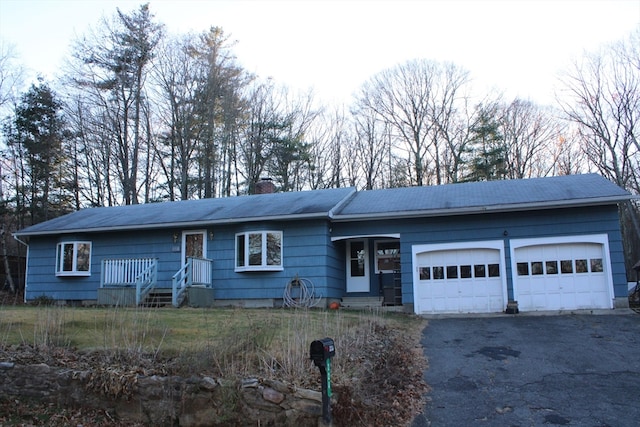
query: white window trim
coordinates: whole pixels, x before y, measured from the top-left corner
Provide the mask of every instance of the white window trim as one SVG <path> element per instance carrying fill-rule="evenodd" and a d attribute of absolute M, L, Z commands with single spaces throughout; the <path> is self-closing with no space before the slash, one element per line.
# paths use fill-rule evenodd
<path fill-rule="evenodd" d="M 388 254 L 380 255 L 378 253 L 378 248 L 380 244 L 389 243 L 389 242 L 398 243 L 398 248 L 400 248 L 400 241 L 396 239 L 389 239 L 385 240 L 376 240 L 374 243 L 374 252 L 375 272 L 376 274 L 383 273 L 392 273 L 396 270 L 392 269 L 378 269 L 379 264 L 378 261 L 381 258 L 396 258 L 400 261 L 400 251 L 395 255 L 386 255 Z"/>
<path fill-rule="evenodd" d="M 260 271 L 282 271 L 284 262 L 283 257 L 283 232 L 279 230 L 256 230 L 237 233 L 235 236 L 235 243 L 234 258 L 235 272 Z M 279 234 L 280 238 L 280 265 L 267 265 L 267 234 Z M 262 243 L 261 252 L 262 259 L 260 265 L 248 265 L 249 259 L 249 234 L 261 234 L 262 237 L 261 242 Z M 244 256 L 245 266 L 238 266 L 238 249 L 237 244 L 239 236 L 244 236 Z"/>
<path fill-rule="evenodd" d="M 92 246 L 92 242 L 88 241 L 65 241 L 57 243 L 56 248 L 56 256 L 55 273 L 57 277 L 79 276 L 83 277 L 87 276 L 91 276 L 91 268 Z M 86 271 L 77 271 L 78 251 L 78 246 L 82 244 L 89 244 L 89 269 Z M 68 271 L 61 270 L 64 263 L 64 246 L 73 244 L 73 251 L 72 270 Z"/>

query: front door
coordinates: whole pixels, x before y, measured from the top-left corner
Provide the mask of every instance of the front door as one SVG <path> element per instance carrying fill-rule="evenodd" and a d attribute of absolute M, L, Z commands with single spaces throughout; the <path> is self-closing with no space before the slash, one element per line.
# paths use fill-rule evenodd
<path fill-rule="evenodd" d="M 347 281 L 346 292 L 369 292 L 370 289 L 368 258 L 368 241 L 364 239 L 362 240 L 352 240 L 347 242 L 346 247 L 346 253 L 347 263 L 346 267 L 347 271 Z"/>
<path fill-rule="evenodd" d="M 202 230 L 196 231 L 184 231 L 182 237 L 182 267 L 186 264 L 188 257 L 201 258 L 206 258 L 206 231 Z"/>

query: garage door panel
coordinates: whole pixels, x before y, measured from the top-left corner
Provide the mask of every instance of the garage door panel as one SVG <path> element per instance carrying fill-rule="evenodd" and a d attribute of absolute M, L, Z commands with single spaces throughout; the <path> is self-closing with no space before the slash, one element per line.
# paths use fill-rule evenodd
<path fill-rule="evenodd" d="M 500 251 L 495 249 L 461 249 L 457 250 L 431 251 L 417 254 L 416 259 L 416 270 L 420 278 L 415 286 L 415 304 L 420 313 L 449 313 L 500 312 L 504 310 L 504 297 L 503 272 L 499 271 L 496 277 L 489 277 L 489 270 L 496 271 L 493 265 L 497 265 L 500 271 Z"/>
<path fill-rule="evenodd" d="M 514 292 L 520 310 L 524 311 L 611 308 L 610 286 L 604 271 L 605 249 L 603 244 L 587 242 L 579 243 L 543 244 L 522 247 L 515 249 Z"/>

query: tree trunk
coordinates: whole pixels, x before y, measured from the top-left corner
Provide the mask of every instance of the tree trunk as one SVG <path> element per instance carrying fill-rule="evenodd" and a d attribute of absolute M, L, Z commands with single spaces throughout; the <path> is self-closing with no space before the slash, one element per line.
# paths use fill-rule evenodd
<path fill-rule="evenodd" d="M 7 283 L 12 293 L 15 294 L 17 291 L 15 284 L 12 277 L 10 265 L 8 255 L 5 238 L 6 234 L 5 231 L 5 227 L 3 223 L 0 230 L 0 243 L 2 251 L 3 261 L 4 259 L 5 275 L 5 283 Z"/>

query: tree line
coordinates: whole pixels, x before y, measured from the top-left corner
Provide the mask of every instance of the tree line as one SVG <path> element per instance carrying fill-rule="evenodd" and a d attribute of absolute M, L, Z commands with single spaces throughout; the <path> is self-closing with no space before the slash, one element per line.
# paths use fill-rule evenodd
<path fill-rule="evenodd" d="M 542 106 L 525 99 L 506 100 L 499 94 L 476 95 L 470 72 L 455 64 L 422 59 L 412 60 L 381 71 L 362 84 L 349 106 L 321 106 L 312 92 L 293 92 L 284 85 L 253 75 L 239 65 L 233 51 L 234 44 L 220 26 L 200 33 L 168 34 L 163 24 L 156 21 L 147 3 L 130 12 L 117 11 L 113 16 L 104 18 L 93 30 L 75 40 L 59 82 L 36 81 L 25 92 L 13 97 L 18 67 L 5 50 L 0 58 L 0 105 L 11 110 L 2 122 L 0 201 L 5 229 L 13 230 L 86 207 L 144 203 L 252 194 L 260 177 L 272 177 L 280 192 L 348 186 L 365 189 L 560 175 L 595 171 L 635 194 L 640 194 L 638 124 L 640 113 L 640 28 L 619 42 L 580 57 L 559 79 L 560 91 L 556 105 Z M 636 206 L 630 203 L 623 211 L 625 238 L 640 241 Z M 640 250 L 629 244 L 629 257 Z"/>

